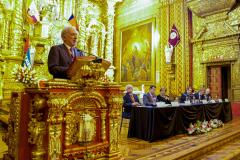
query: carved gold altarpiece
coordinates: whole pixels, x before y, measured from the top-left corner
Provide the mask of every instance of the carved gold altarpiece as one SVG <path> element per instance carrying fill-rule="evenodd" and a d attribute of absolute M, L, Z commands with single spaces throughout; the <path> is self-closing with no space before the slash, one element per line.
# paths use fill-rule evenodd
<path fill-rule="evenodd" d="M 79 24 L 78 48 L 84 51 L 109 60 L 113 65 L 113 40 L 114 28 L 115 4 L 121 1 L 119 0 L 60 0 L 56 1 L 52 0 L 34 0 L 38 11 L 40 12 L 40 22 L 34 25 L 30 25 L 26 20 L 26 12 L 32 1 L 33 0 L 2 0 L 0 3 L 0 105 L 2 110 L 9 111 L 9 107 L 11 94 L 12 91 L 20 91 L 25 87 L 14 80 L 12 76 L 12 71 L 16 64 L 21 64 L 25 54 L 23 52 L 24 40 L 29 34 L 31 47 L 35 50 L 34 69 L 36 70 L 38 79 L 51 79 L 47 66 L 47 59 L 50 47 L 56 44 L 62 43 L 60 36 L 61 31 L 65 25 L 70 25 L 67 20 L 73 12 Z M 107 72 L 112 82 L 114 79 L 113 77 L 114 73 L 114 66 L 111 66 Z"/>
<path fill-rule="evenodd" d="M 4 139 L 8 146 L 8 154 L 4 155 L 4 159 L 32 160 L 60 159 L 64 160 L 83 159 L 120 159 L 118 145 L 120 116 L 122 105 L 122 92 L 120 86 L 109 83 L 109 81 L 103 81 L 103 76 L 110 63 L 93 63 L 90 59 L 84 60 L 80 59 L 73 63 L 79 68 L 71 67 L 76 70 L 71 72 L 71 80 L 51 80 L 40 83 L 38 87 L 27 87 L 21 92 L 13 92 L 10 107 L 10 116 L 9 120 L 8 131 Z"/>

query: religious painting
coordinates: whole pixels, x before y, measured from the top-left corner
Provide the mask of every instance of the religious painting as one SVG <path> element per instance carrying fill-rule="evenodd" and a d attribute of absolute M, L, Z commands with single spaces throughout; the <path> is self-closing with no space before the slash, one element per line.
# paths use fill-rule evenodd
<path fill-rule="evenodd" d="M 121 50 L 120 48 L 121 54 L 120 58 L 121 72 L 121 83 L 125 83 L 123 82 L 129 83 L 133 82 L 140 83 L 145 83 L 147 82 L 152 83 L 154 78 L 153 79 L 154 74 L 153 69 L 152 53 L 153 25 L 153 20 L 149 20 L 142 23 L 140 23 L 136 25 L 131 26 L 122 30 L 121 33 Z"/>

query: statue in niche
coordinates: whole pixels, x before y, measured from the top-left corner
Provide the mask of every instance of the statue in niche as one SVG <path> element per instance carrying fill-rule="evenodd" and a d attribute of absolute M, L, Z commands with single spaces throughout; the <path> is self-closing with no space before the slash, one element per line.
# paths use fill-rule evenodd
<path fill-rule="evenodd" d="M 81 144 L 88 143 L 92 141 L 93 141 L 93 139 L 95 135 L 95 122 L 94 117 L 93 117 L 89 114 L 82 114 L 79 116 L 81 116 L 79 124 L 78 143 L 79 141 Z"/>
<path fill-rule="evenodd" d="M 87 48 L 89 53 L 102 57 L 103 57 L 104 48 L 105 44 L 105 40 L 106 32 L 104 24 L 96 20 L 92 20 L 88 26 L 87 31 L 87 41 L 86 48 Z"/>

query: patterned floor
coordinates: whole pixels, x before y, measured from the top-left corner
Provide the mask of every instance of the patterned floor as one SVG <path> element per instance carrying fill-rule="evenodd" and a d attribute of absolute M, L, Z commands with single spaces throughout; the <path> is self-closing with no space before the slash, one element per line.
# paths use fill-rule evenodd
<path fill-rule="evenodd" d="M 230 157 L 237 156 L 240 152 L 240 117 L 239 119 L 235 119 L 231 122 L 227 123 L 223 128 L 219 128 L 212 131 L 206 134 L 194 136 L 183 135 L 179 135 L 163 140 L 151 143 L 142 140 L 130 138 L 127 138 L 128 123 L 127 119 L 124 123 L 121 134 L 120 147 L 120 151 L 125 160 L 139 159 L 140 160 L 162 160 L 167 159 L 165 160 L 176 159 L 185 159 L 183 157 L 190 154 L 188 153 L 195 152 L 195 156 L 198 154 L 199 159 L 218 160 L 232 159 Z M 208 154 L 204 155 L 201 148 L 207 149 Z M 187 159 L 192 159 L 190 155 L 189 157 Z M 211 145 L 215 143 L 217 145 Z M 204 147 L 206 146 L 212 146 L 210 147 Z"/>
<path fill-rule="evenodd" d="M 163 160 L 180 159 L 203 160 L 229 160 L 234 158 L 234 160 L 240 160 L 240 117 L 228 123 L 222 128 L 216 129 L 206 134 L 195 136 L 179 135 L 166 139 L 155 142 L 150 143 L 146 141 L 141 140 L 132 138 L 127 139 L 128 124 L 128 120 L 124 120 L 122 130 L 120 136 L 120 151 L 124 160 Z M 208 151 L 207 154 L 202 154 L 197 158 L 178 158 L 191 152 L 195 151 L 205 145 L 220 141 L 221 140 L 223 144 L 219 143 Z M 1 141 L 3 134 L 6 132 L 0 124 L 0 159 L 2 159 L 3 154 L 7 152 L 7 147 L 5 143 Z M 223 142 L 224 139 L 230 142 Z M 234 138 L 230 141 L 229 137 Z"/>

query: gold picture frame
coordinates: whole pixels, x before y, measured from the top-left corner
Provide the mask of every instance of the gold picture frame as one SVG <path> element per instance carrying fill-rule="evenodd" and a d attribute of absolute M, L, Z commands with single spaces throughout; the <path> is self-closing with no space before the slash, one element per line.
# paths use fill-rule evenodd
<path fill-rule="evenodd" d="M 130 26 L 124 28 L 120 30 L 120 84 L 132 84 L 136 85 L 145 84 L 155 84 L 155 58 L 154 41 L 155 21 L 155 17 Z"/>

